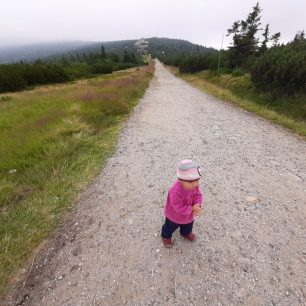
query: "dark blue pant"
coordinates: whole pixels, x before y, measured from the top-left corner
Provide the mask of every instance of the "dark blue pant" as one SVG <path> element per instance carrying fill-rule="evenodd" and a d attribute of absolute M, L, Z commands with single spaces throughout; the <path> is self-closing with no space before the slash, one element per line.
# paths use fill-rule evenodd
<path fill-rule="evenodd" d="M 180 234 L 184 236 L 186 236 L 192 232 L 193 224 L 193 220 L 191 223 L 185 224 L 178 224 L 174 222 L 173 222 L 167 218 L 165 218 L 165 222 L 163 226 L 162 225 L 162 230 L 161 235 L 163 238 L 170 239 L 177 228 L 180 227 Z"/>

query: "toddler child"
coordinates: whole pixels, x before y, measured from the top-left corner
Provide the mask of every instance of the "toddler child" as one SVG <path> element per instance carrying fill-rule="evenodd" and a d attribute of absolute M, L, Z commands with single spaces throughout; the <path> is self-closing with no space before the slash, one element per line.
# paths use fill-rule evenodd
<path fill-rule="evenodd" d="M 172 247 L 172 242 L 171 237 L 175 230 L 180 226 L 180 234 L 189 241 L 195 241 L 195 234 L 192 232 L 194 217 L 199 215 L 201 211 L 202 198 L 202 194 L 199 188 L 199 181 L 201 177 L 200 167 L 194 162 L 188 159 L 181 161 L 177 169 L 177 177 L 178 179 L 169 190 L 164 211 L 165 215 L 165 222 L 162 228 L 161 234 L 163 243 L 165 247 Z"/>

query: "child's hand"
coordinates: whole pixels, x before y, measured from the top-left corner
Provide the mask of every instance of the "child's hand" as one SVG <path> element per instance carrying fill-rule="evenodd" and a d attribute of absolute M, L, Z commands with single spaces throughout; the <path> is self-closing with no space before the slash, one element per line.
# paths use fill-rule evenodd
<path fill-rule="evenodd" d="M 201 208 L 202 209 L 200 205 L 198 204 L 196 204 L 192 206 L 192 211 L 195 216 L 199 216 L 201 212 Z"/>

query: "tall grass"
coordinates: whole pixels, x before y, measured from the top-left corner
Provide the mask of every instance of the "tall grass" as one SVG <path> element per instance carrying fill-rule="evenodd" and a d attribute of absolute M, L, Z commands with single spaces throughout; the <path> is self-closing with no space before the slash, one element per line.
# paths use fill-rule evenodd
<path fill-rule="evenodd" d="M 73 202 L 80 191 L 101 169 L 107 158 L 114 149 L 121 124 L 143 94 L 153 74 L 153 65 L 136 68 L 93 79 L 79 81 L 74 84 L 43 87 L 30 91 L 5 95 L 10 97 L 0 101 L 0 294 L 4 291 L 8 282 L 25 261 L 32 251 L 52 230 L 65 211 L 73 206 Z"/>
<path fill-rule="evenodd" d="M 306 136 L 306 98 L 304 94 L 298 94 L 294 96 L 278 96 L 267 93 L 261 93 L 255 90 L 255 89 L 248 74 L 234 72 L 231 74 L 222 74 L 218 76 L 214 73 L 208 71 L 204 71 L 193 74 L 185 74 L 179 73 L 177 68 L 171 67 L 171 71 L 180 77 L 191 83 L 193 85 L 217 97 L 230 102 L 242 108 L 255 113 L 275 123 L 282 125 L 303 136 Z"/>

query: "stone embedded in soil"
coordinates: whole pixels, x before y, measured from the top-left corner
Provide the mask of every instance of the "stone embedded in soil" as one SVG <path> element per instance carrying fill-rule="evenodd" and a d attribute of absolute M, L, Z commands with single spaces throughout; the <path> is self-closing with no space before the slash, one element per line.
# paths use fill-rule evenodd
<path fill-rule="evenodd" d="M 259 203 L 260 201 L 259 197 L 250 195 L 247 195 L 245 198 L 246 201 L 253 204 L 255 203 Z"/>
<path fill-rule="evenodd" d="M 77 256 L 82 253 L 82 248 L 79 246 L 77 247 L 72 250 L 72 254 L 75 256 Z"/>

